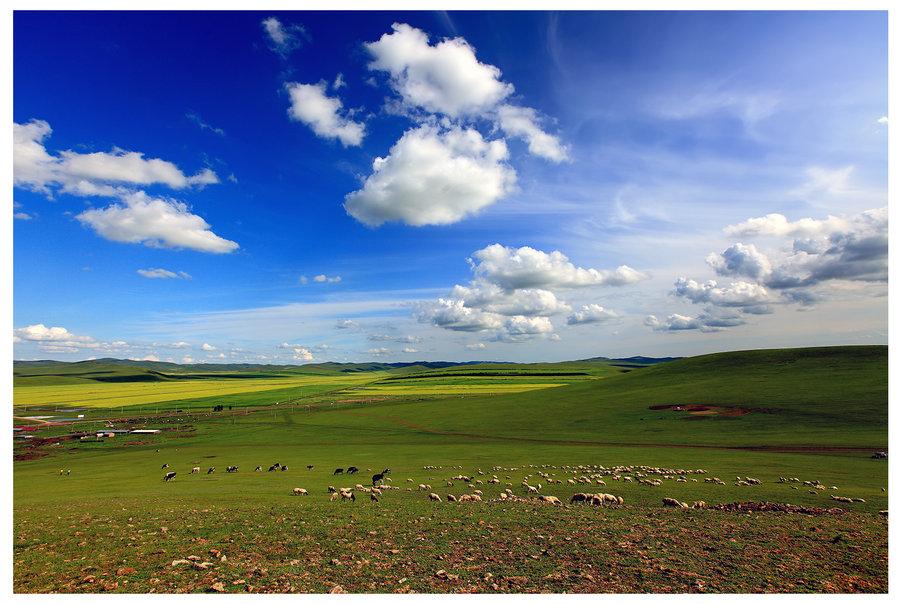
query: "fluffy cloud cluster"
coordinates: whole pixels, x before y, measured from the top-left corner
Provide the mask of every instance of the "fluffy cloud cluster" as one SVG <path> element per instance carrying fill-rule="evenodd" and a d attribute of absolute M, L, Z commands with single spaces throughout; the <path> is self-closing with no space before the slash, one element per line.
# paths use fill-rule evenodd
<path fill-rule="evenodd" d="M 299 278 L 299 282 L 304 285 L 309 283 L 311 279 L 314 283 L 332 283 L 334 284 L 342 282 L 342 277 L 338 275 L 329 276 L 324 274 L 316 275 L 310 279 L 304 275 Z"/>
<path fill-rule="evenodd" d="M 447 39 L 431 46 L 426 33 L 409 25 L 394 23 L 392 33 L 384 34 L 378 41 L 364 44 L 373 58 L 369 68 L 387 72 L 390 76 L 391 86 L 407 104 L 452 117 L 481 114 L 493 108 L 514 91 L 513 85 L 500 81 L 501 72 L 497 67 L 481 63 L 476 58 L 474 49 L 463 38 Z"/>
<path fill-rule="evenodd" d="M 78 215 L 78 220 L 91 228 L 101 236 L 113 241 L 145 244 L 154 247 L 181 248 L 214 253 L 228 253 L 238 248 L 238 244 L 215 235 L 205 220 L 191 212 L 185 203 L 175 200 L 150 196 L 134 187 L 157 185 L 180 189 L 218 183 L 218 177 L 211 169 L 205 169 L 189 177 L 173 163 L 160 159 L 146 159 L 142 153 L 115 149 L 111 152 L 79 153 L 72 151 L 62 151 L 55 155 L 49 154 L 44 143 L 52 131 L 47 121 L 33 120 L 25 124 L 14 123 L 14 143 L 13 147 L 14 185 L 51 195 L 56 191 L 82 196 L 114 197 L 120 201 L 105 208 L 88 210 Z"/>
<path fill-rule="evenodd" d="M 294 360 L 303 361 L 310 361 L 314 360 L 314 356 L 308 347 L 297 344 L 293 344 L 285 342 L 278 346 L 279 349 L 290 351 Z"/>
<path fill-rule="evenodd" d="M 705 311 L 695 316 L 689 316 L 678 314 L 672 314 L 662 320 L 653 315 L 646 317 L 644 324 L 655 331 L 670 332 L 697 330 L 706 333 L 718 332 L 726 328 L 746 324 L 745 319 L 735 312 L 724 312 L 718 309 L 708 307 Z"/>
<path fill-rule="evenodd" d="M 343 103 L 338 97 L 328 97 L 325 83 L 321 82 L 317 84 L 305 84 L 290 82 L 284 85 L 290 97 L 291 103 L 288 112 L 291 119 L 304 123 L 311 128 L 316 135 L 322 138 L 340 140 L 344 147 L 357 146 L 361 144 L 365 134 L 365 125 L 360 122 L 356 122 L 349 118 L 343 108 Z"/>
<path fill-rule="evenodd" d="M 372 58 L 369 69 L 386 73 L 403 111 L 423 123 L 405 132 L 386 156 L 377 158 L 362 188 L 346 196 L 344 207 L 350 215 L 367 225 L 377 227 L 387 222 L 398 221 L 413 226 L 453 224 L 501 200 L 513 190 L 516 180 L 515 170 L 508 164 L 508 149 L 504 139 L 487 140 L 474 126 L 488 122 L 493 133 L 502 132 L 505 136 L 525 140 L 530 152 L 554 162 L 568 160 L 568 151 L 558 138 L 542 130 L 540 115 L 533 109 L 504 103 L 515 89 L 511 84 L 503 82 L 499 68 L 479 61 L 472 46 L 462 38 L 444 39 L 432 45 L 425 32 L 405 24 L 394 24 L 391 32 L 365 45 Z M 307 91 L 317 102 L 307 99 L 303 104 L 314 108 L 315 119 L 327 123 L 320 136 L 339 130 L 343 119 L 339 114 L 340 101 L 324 96 L 324 83 L 315 92 Z M 305 120 L 315 129 L 316 120 L 309 115 Z"/>
<path fill-rule="evenodd" d="M 827 297 L 823 289 L 834 283 L 844 282 L 843 293 L 852 292 L 858 283 L 886 283 L 888 278 L 888 208 L 882 207 L 845 217 L 829 216 L 824 219 L 807 218 L 791 221 L 781 214 L 770 214 L 727 227 L 724 232 L 731 236 L 772 239 L 778 242 L 772 251 L 762 251 L 754 244 L 736 242 L 721 252 L 708 255 L 706 261 L 716 274 L 736 280 L 722 287 L 714 279 L 703 283 L 683 277 L 676 280 L 673 295 L 692 303 L 706 306 L 705 312 L 693 317 L 673 313 L 664 322 L 651 315 L 645 323 L 655 330 L 666 331 L 697 330 L 712 331 L 745 323 L 745 314 L 769 314 L 774 304 L 799 305 L 800 309 L 809 309 Z"/>
<path fill-rule="evenodd" d="M 176 272 L 160 268 L 153 268 L 149 269 L 139 269 L 136 271 L 140 276 L 151 279 L 175 279 L 190 280 L 192 279 L 191 275 L 183 271 Z"/>
<path fill-rule="evenodd" d="M 122 341 L 106 342 L 98 341 L 89 336 L 74 334 L 65 328 L 60 326 L 48 327 L 41 323 L 38 323 L 15 329 L 13 333 L 13 344 L 19 344 L 30 343 L 36 345 L 41 352 L 48 353 L 73 353 L 85 350 L 100 350 L 114 352 L 123 350 L 128 347 L 127 343 Z"/>
<path fill-rule="evenodd" d="M 751 312 L 751 314 L 763 314 L 769 311 L 765 305 L 772 301 L 765 287 L 756 283 L 742 281 L 734 282 L 725 287 L 720 287 L 716 280 L 710 280 L 702 284 L 692 279 L 681 277 L 676 280 L 673 295 L 686 299 L 695 304 L 710 304 L 717 307 L 734 308 L 739 308 L 744 312 Z"/>
<path fill-rule="evenodd" d="M 595 304 L 584 305 L 580 310 L 573 313 L 570 305 L 559 298 L 554 290 L 600 286 L 621 286 L 647 278 L 644 274 L 624 265 L 613 271 L 577 267 L 560 251 L 546 252 L 528 247 L 515 248 L 494 244 L 475 252 L 469 260 L 474 277 L 467 285 L 455 285 L 448 297 L 417 305 L 416 315 L 419 320 L 444 329 L 466 332 L 490 332 L 496 341 L 517 342 L 535 338 L 557 339 L 550 317 L 568 312 L 567 325 L 576 325 L 604 323 L 619 317 L 615 312 Z"/>
<path fill-rule="evenodd" d="M 152 197 L 141 191 L 124 194 L 119 202 L 104 208 L 87 210 L 76 216 L 81 223 L 91 228 L 101 236 L 112 241 L 130 243 L 141 243 L 149 247 L 181 249 L 186 249 L 219 254 L 231 252 L 239 248 L 238 243 L 223 238 L 215 234 L 208 223 L 201 217 L 192 213 L 186 204 L 175 200 Z"/>
<path fill-rule="evenodd" d="M 625 265 L 621 266 L 614 270 L 601 270 L 577 267 L 560 251 L 545 252 L 526 246 L 518 248 L 507 247 L 500 244 L 494 244 L 473 253 L 472 266 L 476 276 L 509 290 L 540 287 L 547 288 L 571 288 L 591 286 L 619 286 L 632 284 L 647 278 L 647 275 Z"/>
<path fill-rule="evenodd" d="M 52 132 L 50 125 L 44 120 L 33 120 L 25 124 L 13 123 L 13 149 L 14 185 L 48 194 L 57 188 L 67 193 L 83 195 L 114 194 L 116 185 L 130 185 L 145 186 L 159 184 L 175 189 L 219 183 L 217 175 L 208 168 L 190 176 L 185 174 L 173 163 L 157 158 L 146 159 L 142 153 L 117 149 L 110 152 L 80 153 L 73 151 L 62 151 L 52 156 L 47 150 L 44 143 Z"/>
<path fill-rule="evenodd" d="M 589 304 L 581 307 L 581 309 L 573 313 L 567 317 L 567 324 L 572 325 L 576 325 L 594 323 L 604 323 L 616 320 L 620 317 L 616 312 L 605 308 L 597 304 Z"/>
<path fill-rule="evenodd" d="M 451 224 L 488 206 L 512 191 L 516 180 L 515 172 L 505 161 L 509 154 L 503 140 L 486 141 L 477 130 L 454 127 L 446 129 L 425 125 L 408 131 L 394 144 L 387 157 L 377 157 L 373 163 L 373 173 L 366 179 L 362 188 L 346 196 L 344 207 L 351 216 L 370 226 L 378 226 L 390 221 L 399 221 L 414 226 Z"/>
<path fill-rule="evenodd" d="M 827 281 L 886 282 L 888 277 L 888 207 L 881 207 L 847 217 L 829 216 L 823 220 L 807 218 L 792 222 L 782 215 L 775 213 L 726 228 L 727 234 L 748 237 L 767 236 L 792 239 L 788 253 L 778 252 L 768 255 L 758 252 L 753 245 L 735 244 L 720 254 L 713 254 L 706 260 L 720 274 L 744 274 L 755 278 L 770 288 L 782 290 L 805 289 Z"/>

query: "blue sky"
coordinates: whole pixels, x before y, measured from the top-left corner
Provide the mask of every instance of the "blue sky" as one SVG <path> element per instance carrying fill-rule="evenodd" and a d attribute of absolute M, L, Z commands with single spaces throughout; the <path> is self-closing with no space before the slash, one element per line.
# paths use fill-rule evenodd
<path fill-rule="evenodd" d="M 558 360 L 600 356 L 694 354 L 722 349 L 887 342 L 887 16 L 879 12 L 689 13 L 447 13 L 376 12 L 85 13 L 17 12 L 14 18 L 14 338 L 16 358 L 80 359 L 105 356 L 169 360 L 283 362 L 441 359 Z"/>

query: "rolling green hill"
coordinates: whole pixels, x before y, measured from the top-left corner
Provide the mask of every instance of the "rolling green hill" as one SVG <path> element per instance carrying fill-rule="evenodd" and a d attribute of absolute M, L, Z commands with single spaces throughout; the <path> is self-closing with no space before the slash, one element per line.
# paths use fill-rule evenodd
<path fill-rule="evenodd" d="M 352 423 L 357 427 L 398 425 L 415 426 L 422 432 L 547 441 L 574 442 L 810 447 L 887 446 L 887 346 L 861 346 L 731 352 L 687 358 L 597 380 L 588 380 L 545 390 L 504 395 L 496 394 L 417 404 L 387 405 L 352 411 L 333 417 L 323 413 L 318 419 L 324 422 Z M 703 405 L 707 410 L 650 409 L 678 405 Z"/>

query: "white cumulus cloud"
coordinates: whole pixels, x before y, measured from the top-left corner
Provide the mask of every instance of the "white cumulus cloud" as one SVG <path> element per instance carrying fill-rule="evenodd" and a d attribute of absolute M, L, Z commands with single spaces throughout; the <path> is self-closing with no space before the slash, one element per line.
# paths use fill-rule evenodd
<path fill-rule="evenodd" d="M 505 161 L 508 156 L 507 146 L 502 140 L 486 141 L 477 130 L 455 127 L 445 130 L 426 125 L 408 131 L 395 143 L 387 157 L 378 157 L 373 163 L 373 173 L 366 179 L 363 188 L 347 195 L 344 206 L 350 215 L 369 226 L 378 226 L 390 221 L 399 221 L 414 226 L 452 224 L 498 201 L 514 189 L 516 173 Z"/>
<path fill-rule="evenodd" d="M 475 275 L 507 289 L 542 288 L 568 288 L 605 285 L 610 286 L 619 286 L 636 283 L 648 277 L 644 274 L 624 264 L 614 270 L 599 270 L 592 268 L 575 267 L 561 251 L 546 252 L 526 246 L 518 248 L 507 247 L 500 244 L 494 244 L 474 252 L 473 257 L 473 268 Z"/>
<path fill-rule="evenodd" d="M 395 23 L 392 27 L 392 33 L 384 34 L 379 40 L 364 45 L 374 58 L 368 67 L 389 73 L 392 87 L 408 105 L 421 108 L 432 113 L 441 113 L 451 117 L 482 114 L 514 92 L 513 85 L 501 81 L 501 72 L 497 67 L 479 62 L 471 45 L 462 38 L 445 39 L 432 46 L 426 33 L 407 24 Z"/>
<path fill-rule="evenodd" d="M 238 244 L 215 234 L 204 219 L 190 212 L 187 205 L 178 201 L 151 197 L 142 191 L 126 194 L 121 201 L 101 209 L 90 209 L 76 216 L 79 221 L 90 227 L 98 234 L 108 240 L 127 243 L 142 243 L 148 247 L 169 248 L 181 248 L 210 253 L 229 253 L 239 248 Z"/>
<path fill-rule="evenodd" d="M 329 139 L 338 139 L 346 147 L 360 145 L 365 135 L 365 127 L 363 123 L 350 120 L 343 108 L 343 104 L 339 98 L 327 96 L 325 83 L 311 84 L 303 84 L 289 81 L 285 86 L 289 94 L 291 102 L 288 112 L 290 118 L 308 125 L 318 137 Z"/>
<path fill-rule="evenodd" d="M 208 167 L 193 175 L 187 175 L 171 162 L 156 158 L 145 158 L 143 153 L 114 149 L 110 152 L 79 153 L 70 150 L 51 155 L 45 147 L 44 141 L 52 132 L 50 125 L 44 120 L 33 120 L 25 124 L 13 123 L 13 140 L 14 185 L 49 194 L 53 188 L 60 188 L 65 192 L 81 195 L 115 195 L 115 185 L 140 186 L 159 184 L 175 189 L 219 183 L 218 176 Z"/>
<path fill-rule="evenodd" d="M 617 313 L 600 305 L 591 303 L 593 304 L 583 305 L 580 310 L 574 312 L 567 317 L 567 324 L 572 325 L 577 325 L 595 323 L 604 323 L 612 321 L 620 317 Z"/>

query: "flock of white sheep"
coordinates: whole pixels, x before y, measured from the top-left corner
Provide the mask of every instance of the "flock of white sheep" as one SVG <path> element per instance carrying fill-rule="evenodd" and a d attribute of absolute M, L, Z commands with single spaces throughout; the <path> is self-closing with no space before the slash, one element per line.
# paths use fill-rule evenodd
<path fill-rule="evenodd" d="M 607 481 L 629 483 L 658 487 L 668 480 L 679 483 L 698 482 L 698 477 L 707 474 L 707 470 L 668 468 L 640 465 L 620 465 L 609 467 L 598 465 L 547 465 L 516 467 L 493 466 L 488 473 L 479 468 L 472 476 L 458 472 L 442 480 L 448 489 L 461 486 L 467 489 L 465 493 L 446 493 L 442 496 L 427 482 L 417 483 L 411 478 L 407 478 L 406 492 L 423 492 L 430 501 L 456 503 L 485 501 L 485 495 L 482 489 L 483 485 L 498 485 L 505 482 L 505 487 L 492 502 L 527 502 L 541 504 L 560 505 L 564 504 L 558 497 L 542 493 L 545 484 L 607 486 Z M 327 487 L 332 501 L 355 501 L 357 492 L 368 494 L 371 501 L 376 502 L 385 491 L 404 489 L 390 484 L 392 478 L 386 477 L 381 484 L 368 487 L 358 483 L 353 487 Z M 605 507 L 624 505 L 624 499 L 620 496 L 607 493 L 575 492 L 568 503 Z M 683 502 L 671 497 L 666 497 L 662 499 L 662 507 L 701 509 L 711 507 L 704 501 Z M 801 481 L 797 478 L 781 478 L 778 483 L 797 483 L 814 488 L 809 492 L 816 493 L 826 488 L 819 480 Z M 761 485 L 762 480 L 747 476 L 736 476 L 734 486 L 749 487 Z M 421 469 L 436 474 L 443 470 L 461 470 L 462 466 L 447 467 L 430 465 Z M 865 503 L 865 499 L 832 495 L 831 500 L 847 503 Z M 521 496 L 513 491 L 512 474 L 525 472 L 519 485 Z M 719 477 L 702 477 L 705 484 L 726 485 Z M 309 495 L 305 488 L 293 488 L 293 495 Z M 431 481 L 438 480 L 432 475 Z"/>

